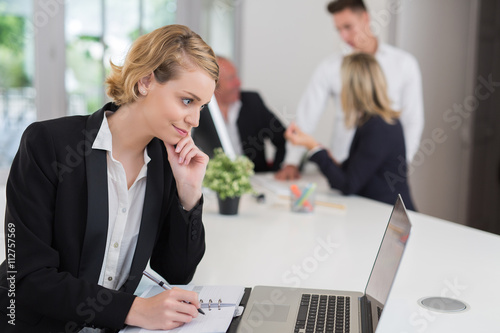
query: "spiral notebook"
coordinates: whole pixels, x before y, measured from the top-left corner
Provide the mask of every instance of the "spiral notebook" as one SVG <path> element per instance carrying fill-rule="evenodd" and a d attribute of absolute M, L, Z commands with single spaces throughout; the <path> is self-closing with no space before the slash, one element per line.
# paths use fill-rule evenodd
<path fill-rule="evenodd" d="M 187 333 L 191 332 L 202 333 L 211 333 L 226 332 L 237 310 L 244 293 L 244 287 L 240 286 L 205 286 L 183 285 L 178 287 L 187 290 L 191 290 L 197 292 L 200 299 L 201 305 L 205 315 L 199 315 L 190 322 L 182 326 L 172 330 L 162 331 L 155 330 L 155 331 L 130 326 L 119 332 L 124 333 L 168 332 L 177 333 Z M 153 285 L 144 291 L 141 297 L 151 297 L 166 290 L 157 285 Z"/>

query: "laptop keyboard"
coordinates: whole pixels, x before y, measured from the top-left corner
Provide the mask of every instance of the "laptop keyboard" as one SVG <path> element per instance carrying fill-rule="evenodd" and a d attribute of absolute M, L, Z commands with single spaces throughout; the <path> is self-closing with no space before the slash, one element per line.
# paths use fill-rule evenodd
<path fill-rule="evenodd" d="M 344 296 L 321 295 L 313 294 L 303 294 L 301 300 L 298 316 L 294 332 L 297 333 L 325 333 L 329 332 L 336 333 L 346 333 L 350 332 L 350 297 Z"/>

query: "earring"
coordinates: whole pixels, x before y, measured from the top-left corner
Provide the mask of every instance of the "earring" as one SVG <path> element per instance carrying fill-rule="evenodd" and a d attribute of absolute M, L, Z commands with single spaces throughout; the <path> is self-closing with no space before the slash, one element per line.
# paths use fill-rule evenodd
<path fill-rule="evenodd" d="M 146 94 L 146 90 L 141 90 L 141 92 L 144 96 Z"/>

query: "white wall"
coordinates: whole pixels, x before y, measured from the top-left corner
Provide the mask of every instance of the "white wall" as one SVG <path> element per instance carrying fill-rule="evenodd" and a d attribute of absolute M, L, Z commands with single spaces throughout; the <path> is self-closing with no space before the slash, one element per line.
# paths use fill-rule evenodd
<path fill-rule="evenodd" d="M 454 110 L 458 106 L 463 105 L 468 96 L 473 95 L 473 86 L 478 83 L 475 74 L 475 63 L 477 12 L 477 1 L 465 0 L 423 0 L 417 1 L 405 0 L 398 19 L 396 39 L 397 45 L 415 55 L 419 61 L 422 71 L 425 115 L 426 119 L 421 148 L 413 163 L 414 167 L 411 176 L 411 185 L 417 206 L 424 213 L 454 221 L 465 223 L 468 187 L 470 144 L 470 118 L 460 116 L 462 123 L 458 126 L 457 115 Z M 432 133 L 437 130 L 443 132 L 444 142 L 435 142 Z"/>
<path fill-rule="evenodd" d="M 420 63 L 423 79 L 426 122 L 423 139 L 432 138 L 432 130 L 439 127 L 446 131 L 447 140 L 438 145 L 432 153 L 426 153 L 422 162 L 415 168 L 410 177 L 412 190 L 417 207 L 421 212 L 449 220 L 463 222 L 465 217 L 464 209 L 460 210 L 465 202 L 463 192 L 467 190 L 466 185 L 468 159 L 467 145 L 462 141 L 468 136 L 468 123 L 457 130 L 450 129 L 450 123 L 443 120 L 443 113 L 455 103 L 461 103 L 471 89 L 467 82 L 473 79 L 471 73 L 472 62 L 467 50 L 475 48 L 474 41 L 469 38 L 471 10 L 478 1 L 461 0 L 364 0 L 370 11 L 373 23 L 382 41 L 395 40 L 397 45 L 413 53 Z M 314 69 L 319 62 L 332 52 L 339 51 L 340 38 L 334 28 L 331 17 L 326 10 L 327 0 L 316 1 L 290 0 L 248 0 L 242 2 L 242 56 L 240 72 L 244 88 L 259 90 L 267 105 L 287 123 L 294 118 L 296 107 Z M 319 125 L 317 136 L 321 142 L 328 143 L 333 121 L 331 105 Z M 394 4 L 402 4 L 394 16 Z M 391 30 L 390 24 L 396 27 L 396 31 Z"/>

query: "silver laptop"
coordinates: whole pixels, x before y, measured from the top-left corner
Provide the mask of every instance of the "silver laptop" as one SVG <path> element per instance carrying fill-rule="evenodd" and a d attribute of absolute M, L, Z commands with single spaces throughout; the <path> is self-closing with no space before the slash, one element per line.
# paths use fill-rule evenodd
<path fill-rule="evenodd" d="M 411 227 L 403 201 L 399 195 L 394 207 L 385 232 L 364 293 L 358 292 L 314 289 L 306 289 L 285 287 L 257 286 L 253 288 L 237 330 L 238 333 L 315 332 L 354 332 L 370 333 L 375 331 L 391 288 L 407 242 Z"/>

